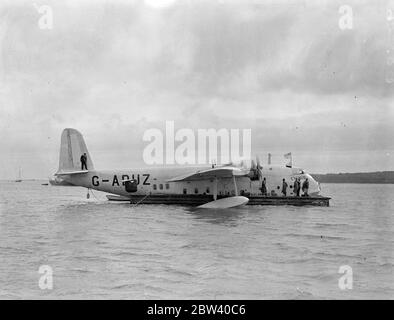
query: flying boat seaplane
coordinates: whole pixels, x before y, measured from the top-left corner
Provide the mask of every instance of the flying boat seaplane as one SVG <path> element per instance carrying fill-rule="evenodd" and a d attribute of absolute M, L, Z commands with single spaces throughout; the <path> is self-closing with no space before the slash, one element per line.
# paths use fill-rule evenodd
<path fill-rule="evenodd" d="M 199 167 L 182 166 L 174 167 L 146 168 L 119 170 L 96 170 L 94 166 L 82 134 L 75 129 L 67 128 L 62 132 L 59 162 L 59 168 L 55 176 L 70 184 L 109 193 L 107 199 L 113 201 L 129 201 L 136 204 L 176 204 L 197 206 L 199 208 L 227 208 L 245 205 L 310 205 L 329 206 L 329 198 L 320 195 L 320 184 L 301 168 L 269 165 L 262 165 L 259 159 L 234 163 L 223 165 Z M 309 185 L 308 194 L 298 197 L 293 191 L 293 184 L 297 177 L 301 182 L 308 179 Z M 283 178 L 288 185 L 288 191 L 285 196 L 281 193 Z M 81 171 L 81 158 L 82 154 L 86 154 L 86 167 Z M 265 180 L 265 190 L 262 194 L 262 184 Z"/>

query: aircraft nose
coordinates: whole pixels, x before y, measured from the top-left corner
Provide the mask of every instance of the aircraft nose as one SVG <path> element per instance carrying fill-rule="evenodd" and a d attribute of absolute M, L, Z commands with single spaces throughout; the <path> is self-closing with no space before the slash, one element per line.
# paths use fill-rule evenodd
<path fill-rule="evenodd" d="M 321 190 L 319 183 L 310 175 L 308 174 L 305 175 L 308 177 L 309 183 L 309 195 L 314 196 L 319 195 L 319 194 Z"/>

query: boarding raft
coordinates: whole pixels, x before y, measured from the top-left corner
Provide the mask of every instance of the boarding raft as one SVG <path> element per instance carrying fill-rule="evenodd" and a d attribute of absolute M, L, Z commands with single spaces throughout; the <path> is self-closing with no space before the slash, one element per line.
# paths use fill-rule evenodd
<path fill-rule="evenodd" d="M 188 195 L 178 194 L 180 195 L 172 194 L 149 194 L 147 195 L 131 195 L 127 197 L 112 195 L 107 195 L 108 200 L 113 201 L 129 201 L 133 204 L 170 204 L 198 206 L 214 200 L 212 195 Z M 246 205 L 269 205 L 276 206 L 281 205 L 304 206 L 323 206 L 328 207 L 330 198 L 322 196 L 307 196 L 303 197 L 285 196 L 258 196 L 248 195 L 249 202 Z M 218 195 L 217 199 L 225 198 L 229 196 Z"/>

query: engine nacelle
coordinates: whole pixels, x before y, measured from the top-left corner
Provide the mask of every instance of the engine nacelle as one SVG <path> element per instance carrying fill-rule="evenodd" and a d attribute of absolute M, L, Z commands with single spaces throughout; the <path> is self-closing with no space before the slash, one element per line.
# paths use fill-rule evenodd
<path fill-rule="evenodd" d="M 137 180 L 128 180 L 124 182 L 125 188 L 126 191 L 130 193 L 137 192 Z"/>

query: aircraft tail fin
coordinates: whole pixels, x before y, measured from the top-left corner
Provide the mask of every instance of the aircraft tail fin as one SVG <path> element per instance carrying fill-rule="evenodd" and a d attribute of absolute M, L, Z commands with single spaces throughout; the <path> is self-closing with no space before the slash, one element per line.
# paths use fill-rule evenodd
<path fill-rule="evenodd" d="M 73 128 L 67 128 L 63 130 L 61 137 L 61 142 L 59 160 L 59 168 L 57 172 L 58 174 L 63 173 L 81 171 L 81 161 L 80 159 L 82 154 L 86 153 L 87 159 L 86 163 L 87 167 L 87 170 L 93 170 L 94 168 L 93 163 L 87 148 L 83 137 L 81 133 Z"/>

